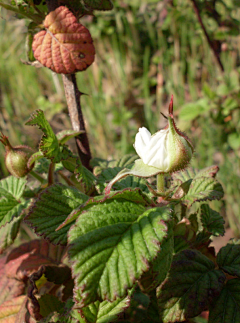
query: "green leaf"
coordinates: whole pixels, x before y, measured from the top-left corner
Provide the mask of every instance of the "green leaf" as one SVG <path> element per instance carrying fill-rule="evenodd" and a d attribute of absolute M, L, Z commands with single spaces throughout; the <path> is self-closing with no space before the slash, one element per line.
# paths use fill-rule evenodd
<path fill-rule="evenodd" d="M 201 207 L 201 212 L 200 216 L 201 218 L 201 222 L 203 226 L 207 231 L 209 233 L 212 235 L 217 236 L 221 235 L 222 236 L 223 236 L 225 232 L 224 225 L 225 222 L 222 216 L 217 212 L 211 209 L 208 204 L 202 204 Z"/>
<path fill-rule="evenodd" d="M 124 298 L 118 298 L 113 302 L 104 301 L 102 302 L 97 301 L 93 303 L 88 306 L 81 309 L 80 312 L 87 320 L 87 322 L 92 323 L 104 323 L 113 322 L 117 320 L 119 316 L 119 314 L 123 312 L 130 304 L 130 297 L 128 296 Z"/>
<path fill-rule="evenodd" d="M 124 178 L 120 180 L 113 185 L 113 189 L 118 190 L 120 190 L 124 189 L 128 187 L 134 188 L 138 187 L 142 189 L 143 191 L 148 192 L 148 188 L 146 185 L 146 180 L 142 178 L 134 176 L 129 176 L 126 178 Z M 101 173 L 98 178 L 98 182 L 100 189 L 101 192 L 103 192 L 107 182 L 111 181 L 122 169 L 121 167 L 114 167 L 112 168 L 107 168 L 101 171 Z"/>
<path fill-rule="evenodd" d="M 209 323 L 236 323 L 240 322 L 240 279 L 230 279 L 226 284 L 221 292 L 220 296 L 215 300 L 210 309 L 209 314 Z"/>
<path fill-rule="evenodd" d="M 59 144 L 64 144 L 69 140 L 85 132 L 86 131 L 80 130 L 81 131 L 69 130 L 64 130 L 56 134 L 56 136 L 59 142 Z"/>
<path fill-rule="evenodd" d="M 74 173 L 74 171 L 76 167 L 78 158 L 73 157 L 69 157 L 68 159 L 62 161 L 63 166 L 68 170 L 73 173 Z"/>
<path fill-rule="evenodd" d="M 199 99 L 198 101 L 185 104 L 186 105 L 182 106 L 179 116 L 181 120 L 189 121 L 193 120 L 197 117 L 204 114 L 211 109 L 211 105 L 209 104 L 209 100 L 206 98 L 202 98 L 204 99 Z"/>
<path fill-rule="evenodd" d="M 172 177 L 173 182 L 179 183 L 183 183 L 191 179 L 194 179 L 202 177 L 209 177 L 214 178 L 219 170 L 219 167 L 215 165 L 209 167 L 207 167 L 199 171 L 196 169 L 191 168 L 187 168 L 184 170 L 173 174 Z"/>
<path fill-rule="evenodd" d="M 147 178 L 158 174 L 160 171 L 159 169 L 152 166 L 149 166 L 143 163 L 142 159 L 137 159 L 134 164 L 132 168 L 133 169 L 129 169 L 125 168 L 120 171 L 111 181 L 107 186 L 105 190 L 107 194 L 111 191 L 112 186 L 118 181 L 123 178 L 130 175 L 141 177 L 145 177 Z"/>
<path fill-rule="evenodd" d="M 22 199 L 21 198 L 24 192 L 26 184 L 26 178 L 18 178 L 10 176 L 0 181 L 0 227 L 1 227 L 12 221 L 14 217 L 19 217 L 24 209 L 26 208 L 28 202 Z"/>
<path fill-rule="evenodd" d="M 184 204 L 186 204 L 189 208 L 193 203 L 197 202 L 209 200 L 220 200 L 223 196 L 224 194 L 222 186 L 218 181 L 213 178 L 204 177 L 200 177 L 192 180 L 188 193 L 184 196 L 182 200 Z"/>
<path fill-rule="evenodd" d="M 26 125 L 34 125 L 38 126 L 39 130 L 40 128 L 44 134 L 42 137 L 39 147 L 40 150 L 46 158 L 50 159 L 51 161 L 56 163 L 68 158 L 71 154 L 67 147 L 63 145 L 59 145 L 58 140 L 52 129 L 50 125 L 46 119 L 42 110 L 39 109 L 32 113 L 31 117 L 30 118 L 26 123 Z"/>
<path fill-rule="evenodd" d="M 125 296 L 128 288 L 132 288 L 135 281 L 147 270 L 161 248 L 160 244 L 167 235 L 167 225 L 164 221 L 169 220 L 169 211 L 165 208 L 157 208 L 146 210 L 143 206 L 128 201 L 114 200 L 103 204 L 94 206 L 79 217 L 76 223 L 69 232 L 69 242 L 71 246 L 69 254 L 75 279 L 75 299 L 79 302 L 79 306 L 83 307 L 98 299 L 107 299 L 112 301 L 119 297 Z"/>
<path fill-rule="evenodd" d="M 221 248 L 217 256 L 217 262 L 219 266 L 219 268 L 223 270 L 229 274 L 234 276 L 238 276 L 240 279 L 240 245 L 238 244 L 228 243 L 226 246 Z"/>
<path fill-rule="evenodd" d="M 75 210 L 71 213 L 69 215 L 66 219 L 57 229 L 58 230 L 64 226 L 76 220 L 77 217 L 85 210 L 94 205 L 101 204 L 102 204 L 110 200 L 117 199 L 122 199 L 140 204 L 147 206 L 153 205 L 153 204 L 150 198 L 138 188 L 134 189 L 135 190 L 127 189 L 116 192 L 111 192 L 110 194 L 106 195 L 97 196 L 92 198 L 89 198 L 85 203 L 81 205 Z"/>
<path fill-rule="evenodd" d="M 20 15 L 21 15 L 26 18 L 33 20 L 35 23 L 40 24 L 41 24 L 44 19 L 44 15 L 40 14 L 34 14 L 27 11 L 21 6 L 18 7 L 14 6 L 1 2 L 0 1 L 0 6 L 7 10 L 9 10 Z"/>
<path fill-rule="evenodd" d="M 40 306 L 40 314 L 44 317 L 55 311 L 59 311 L 64 307 L 64 303 L 59 300 L 58 297 L 57 297 L 53 295 L 45 294 L 38 299 L 38 302 Z"/>
<path fill-rule="evenodd" d="M 40 151 L 37 152 L 31 155 L 29 159 L 28 158 L 28 162 L 27 164 L 28 168 L 30 168 L 32 164 L 41 159 L 45 157 L 44 156 L 42 152 Z"/>
<path fill-rule="evenodd" d="M 143 274 L 140 280 L 140 284 L 144 291 L 148 293 L 150 291 L 154 289 L 161 284 L 166 277 L 171 265 L 174 251 L 174 238 L 173 231 L 172 227 L 169 227 L 168 234 L 168 235 L 163 241 L 161 245 L 161 249 L 156 258 L 153 262 L 149 271 Z"/>
<path fill-rule="evenodd" d="M 37 235 L 42 236 L 54 244 L 66 245 L 67 241 L 67 233 L 70 227 L 70 224 L 61 229 L 57 231 L 55 231 L 59 226 L 75 208 L 84 203 L 89 198 L 87 196 L 76 189 L 72 187 L 68 187 L 61 184 L 56 184 L 49 187 L 40 193 L 37 199 L 33 201 L 30 207 L 29 212 L 26 218 L 25 217 L 25 222 L 31 226 L 34 230 Z"/>
<path fill-rule="evenodd" d="M 20 225 L 25 214 L 22 212 L 19 217 L 14 217 L 12 221 L 11 222 L 6 224 L 4 227 L 0 228 L 0 254 L 2 254 L 5 250 L 7 248 L 11 245 L 12 245 L 19 231 L 20 227 Z"/>
<path fill-rule="evenodd" d="M 181 322 L 198 315 L 203 311 L 209 308 L 210 303 L 219 295 L 223 286 L 225 280 L 225 276 L 223 272 L 219 270 L 215 270 L 215 264 L 209 259 L 198 251 L 196 250 L 183 250 L 183 251 L 174 256 L 170 272 L 164 282 L 160 286 L 157 291 L 158 302 L 160 317 L 164 323 L 177 321 Z"/>
<path fill-rule="evenodd" d="M 85 5 L 91 9 L 94 10 L 112 10 L 113 8 L 112 2 L 109 0 L 83 0 Z"/>
<path fill-rule="evenodd" d="M 77 161 L 77 165 L 74 172 L 77 180 L 83 187 L 84 191 L 86 194 L 91 193 L 95 186 L 95 184 L 97 180 L 93 173 L 89 171 L 86 167 L 83 166 L 79 158 Z"/>

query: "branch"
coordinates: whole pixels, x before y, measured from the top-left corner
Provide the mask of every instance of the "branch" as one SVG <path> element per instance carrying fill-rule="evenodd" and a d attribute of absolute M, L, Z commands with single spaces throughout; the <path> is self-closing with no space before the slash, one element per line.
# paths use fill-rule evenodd
<path fill-rule="evenodd" d="M 196 0 L 190 0 L 192 1 L 194 10 L 197 16 L 199 22 L 202 28 L 209 45 L 211 48 L 213 52 L 219 66 L 222 72 L 224 72 L 224 68 L 220 58 L 219 54 L 216 49 L 208 34 L 206 29 L 203 23 L 198 6 L 197 5 Z"/>
<path fill-rule="evenodd" d="M 90 164 L 91 154 L 88 139 L 86 132 L 82 111 L 80 101 L 81 93 L 78 89 L 76 79 L 76 74 L 65 74 L 67 75 L 62 74 L 63 83 L 64 83 L 65 94 L 66 98 L 73 130 L 79 131 L 81 130 L 85 131 L 84 133 L 80 135 L 75 138 L 78 150 L 78 153 L 82 163 L 85 167 L 91 170 Z"/>

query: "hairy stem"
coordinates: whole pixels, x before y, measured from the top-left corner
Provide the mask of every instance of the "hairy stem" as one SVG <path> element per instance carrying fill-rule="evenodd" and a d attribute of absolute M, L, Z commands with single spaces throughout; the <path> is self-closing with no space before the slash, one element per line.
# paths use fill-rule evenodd
<path fill-rule="evenodd" d="M 29 174 L 33 177 L 39 181 L 41 182 L 39 183 L 44 183 L 45 181 L 45 179 L 34 171 L 32 170 Z"/>
<path fill-rule="evenodd" d="M 48 186 L 50 186 L 54 184 L 54 175 L 55 163 L 51 162 L 49 166 L 48 173 Z"/>
<path fill-rule="evenodd" d="M 164 185 L 165 183 L 164 178 L 164 174 L 161 174 L 161 173 L 157 175 L 157 192 L 159 193 L 163 193 L 164 191 Z"/>
<path fill-rule="evenodd" d="M 192 1 L 194 10 L 197 16 L 199 22 L 201 26 L 207 40 L 209 45 L 211 48 L 213 52 L 217 62 L 222 72 L 224 72 L 224 68 L 220 58 L 219 54 L 210 38 L 204 25 L 202 20 L 198 6 L 196 0 L 190 0 Z"/>

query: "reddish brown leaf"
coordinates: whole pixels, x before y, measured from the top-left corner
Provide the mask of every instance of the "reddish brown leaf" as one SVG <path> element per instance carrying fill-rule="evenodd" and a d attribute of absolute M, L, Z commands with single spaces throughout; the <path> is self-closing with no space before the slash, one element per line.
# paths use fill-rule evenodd
<path fill-rule="evenodd" d="M 23 302 L 24 302 L 25 296 L 18 296 L 20 297 L 13 298 L 10 300 L 4 302 L 0 307 L 0 322 L 3 323 L 15 323 L 17 313 L 18 313 L 21 307 Z"/>
<path fill-rule="evenodd" d="M 5 267 L 6 257 L 0 259 L 0 304 L 1 304 L 14 298 L 23 294 L 25 289 L 25 284 L 21 281 L 15 280 L 17 279 L 7 277 L 7 273 L 5 269 Z"/>
<path fill-rule="evenodd" d="M 5 268 L 7 273 L 8 277 L 15 278 L 19 280 L 24 280 L 28 278 L 30 274 L 37 270 L 41 265 L 54 264 L 58 264 L 60 263 L 63 247 L 55 246 L 49 243 L 45 240 L 34 240 L 30 242 L 23 244 L 19 247 L 11 251 L 7 259 Z"/>
<path fill-rule="evenodd" d="M 95 51 L 92 39 L 89 30 L 77 22 L 77 19 L 70 10 L 63 6 L 59 6 L 56 10 L 49 13 L 46 17 L 44 21 L 45 30 L 43 30 L 36 34 L 33 41 L 32 46 L 35 58 L 42 64 L 57 73 L 70 74 L 75 72 L 84 70 L 93 63 L 94 59 Z"/>
<path fill-rule="evenodd" d="M 29 301 L 27 296 L 23 296 L 25 297 L 20 309 L 15 318 L 15 323 L 36 323 L 36 320 L 32 317 L 31 317 L 29 312 L 28 309 L 28 305 Z"/>

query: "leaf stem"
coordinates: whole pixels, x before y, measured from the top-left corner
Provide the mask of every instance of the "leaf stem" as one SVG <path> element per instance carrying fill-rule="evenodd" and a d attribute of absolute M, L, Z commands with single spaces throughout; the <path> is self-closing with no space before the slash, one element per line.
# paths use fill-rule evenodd
<path fill-rule="evenodd" d="M 157 192 L 159 193 L 163 193 L 164 191 L 164 186 L 165 182 L 164 179 L 164 175 L 165 174 L 161 173 L 157 175 Z"/>
<path fill-rule="evenodd" d="M 54 184 L 54 175 L 55 163 L 51 162 L 49 166 L 48 175 L 48 186 L 50 186 Z"/>
<path fill-rule="evenodd" d="M 39 181 L 40 181 L 41 184 L 44 183 L 45 179 L 34 171 L 32 170 L 29 174 L 33 177 L 37 179 Z"/>

